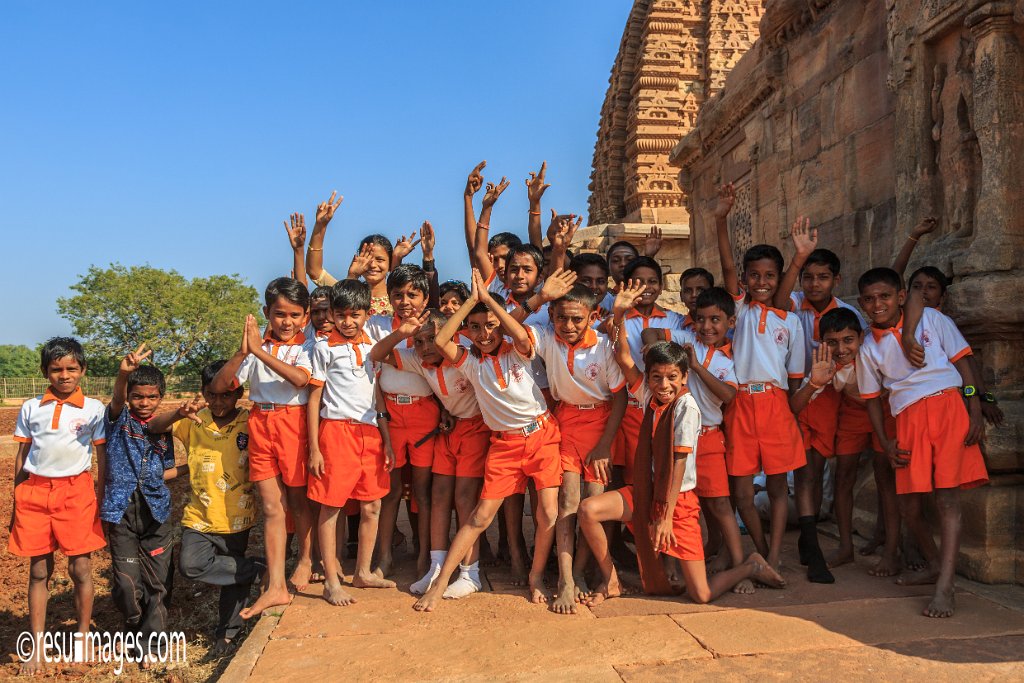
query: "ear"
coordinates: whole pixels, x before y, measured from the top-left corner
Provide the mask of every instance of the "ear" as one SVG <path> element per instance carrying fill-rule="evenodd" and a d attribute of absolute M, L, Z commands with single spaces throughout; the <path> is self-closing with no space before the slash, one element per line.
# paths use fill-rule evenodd
<path fill-rule="evenodd" d="M 265 305 L 262 310 L 264 318 L 268 320 L 268 322 L 270 318 L 269 315 L 269 307 Z"/>
<path fill-rule="evenodd" d="M 731 329 L 735 327 L 736 321 L 736 317 L 735 315 L 728 317 L 728 329 Z"/>
<path fill-rule="evenodd" d="M 588 318 L 588 327 L 592 327 L 594 323 L 599 319 L 599 315 L 597 310 L 592 310 Z"/>
<path fill-rule="evenodd" d="M 898 305 L 903 306 L 906 300 L 907 293 L 906 289 L 900 289 L 898 292 Z"/>

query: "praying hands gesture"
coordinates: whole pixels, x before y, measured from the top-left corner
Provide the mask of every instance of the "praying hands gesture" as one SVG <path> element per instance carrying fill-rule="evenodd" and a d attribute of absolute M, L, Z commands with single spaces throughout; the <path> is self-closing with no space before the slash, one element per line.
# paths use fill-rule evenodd
<path fill-rule="evenodd" d="M 263 342 L 263 336 L 260 330 L 255 316 L 250 314 L 246 316 L 245 329 L 245 342 L 248 353 L 253 353 L 258 349 L 262 348 Z"/>

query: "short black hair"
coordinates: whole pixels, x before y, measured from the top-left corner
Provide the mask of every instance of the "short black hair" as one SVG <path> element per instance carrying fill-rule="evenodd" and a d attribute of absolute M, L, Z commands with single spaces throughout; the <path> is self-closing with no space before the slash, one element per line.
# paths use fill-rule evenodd
<path fill-rule="evenodd" d="M 511 249 L 520 245 L 523 243 L 520 237 L 513 233 L 509 232 L 499 232 L 490 237 L 488 244 L 488 251 L 492 250 L 500 246 L 506 246 Z"/>
<path fill-rule="evenodd" d="M 837 254 L 830 250 L 819 248 L 810 253 L 801 269 L 801 274 L 808 265 L 823 265 L 828 267 L 833 276 L 839 276 L 841 268 L 841 262 Z"/>
<path fill-rule="evenodd" d="M 819 333 L 823 339 L 825 334 L 830 332 L 835 333 L 843 330 L 850 329 L 859 333 L 863 331 L 859 318 L 853 310 L 843 307 L 838 307 L 829 311 L 822 316 L 819 322 Z"/>
<path fill-rule="evenodd" d="M 781 276 L 784 269 L 784 260 L 782 255 L 778 248 L 772 245 L 766 244 L 758 244 L 749 248 L 745 253 L 743 257 L 743 266 L 745 270 L 750 263 L 760 260 L 769 259 L 774 262 Z"/>
<path fill-rule="evenodd" d="M 385 251 L 389 260 L 388 267 L 390 270 L 390 261 L 393 254 L 393 246 L 391 242 L 386 236 L 377 233 L 366 236 L 362 239 L 359 245 L 359 251 L 364 246 L 369 244 L 370 245 L 382 247 Z"/>
<path fill-rule="evenodd" d="M 407 264 L 403 263 L 389 273 L 387 277 L 386 286 L 389 293 L 394 290 L 410 284 L 414 290 L 418 290 L 423 293 L 424 297 L 429 297 L 430 283 L 429 278 L 425 271 L 419 266 L 414 264 Z"/>
<path fill-rule="evenodd" d="M 133 388 L 137 386 L 153 386 L 157 387 L 159 395 L 163 397 L 166 390 L 165 378 L 163 373 L 159 369 L 152 365 L 142 365 L 130 373 L 127 379 L 127 392 L 130 393 Z"/>
<path fill-rule="evenodd" d="M 542 272 L 544 264 L 544 256 L 540 249 L 532 244 L 521 244 L 511 248 L 506 259 L 506 270 L 516 255 L 524 254 L 529 255 L 533 260 L 538 270 Z"/>
<path fill-rule="evenodd" d="M 311 304 L 316 301 L 324 300 L 330 302 L 330 294 L 331 288 L 328 286 L 317 286 L 310 294 L 309 298 Z"/>
<path fill-rule="evenodd" d="M 331 309 L 335 311 L 342 311 L 349 310 L 356 311 L 360 310 L 369 311 L 371 303 L 371 295 L 369 285 L 359 280 L 345 279 L 335 283 L 331 288 L 330 303 Z"/>
<path fill-rule="evenodd" d="M 550 255 L 553 249 L 552 245 L 548 244 L 542 247 L 542 252 L 546 260 Z M 565 258 L 569 261 L 573 260 L 574 255 L 571 249 L 566 248 L 565 253 Z"/>
<path fill-rule="evenodd" d="M 609 275 L 609 268 L 606 259 L 595 253 L 581 253 L 574 256 L 571 260 L 569 265 L 569 269 L 578 274 L 586 267 L 595 266 L 601 269 L 606 276 Z"/>
<path fill-rule="evenodd" d="M 666 364 L 674 365 L 680 368 L 684 375 L 688 373 L 688 356 L 686 351 L 682 346 L 675 342 L 671 341 L 660 341 L 650 346 L 646 352 L 644 358 L 645 367 L 648 373 L 653 366 Z"/>
<path fill-rule="evenodd" d="M 211 384 L 218 373 L 227 361 L 222 359 L 209 364 L 204 367 L 201 372 L 201 389 L 204 389 Z"/>
<path fill-rule="evenodd" d="M 683 285 L 687 280 L 698 277 L 704 278 L 708 283 L 708 287 L 714 287 L 715 283 L 713 274 L 709 271 L 700 267 L 692 267 L 683 271 L 680 277 L 680 285 Z"/>
<path fill-rule="evenodd" d="M 468 300 L 470 296 L 470 291 L 465 282 L 457 280 L 449 280 L 440 284 L 438 298 L 439 300 L 451 292 L 455 292 L 458 297 L 464 302 Z"/>
<path fill-rule="evenodd" d="M 435 329 L 435 332 L 441 328 L 448 321 L 448 317 L 443 314 L 438 308 L 429 308 L 425 310 L 428 315 L 426 325 L 434 325 Z"/>
<path fill-rule="evenodd" d="M 621 240 L 612 244 L 608 249 L 606 253 L 606 263 L 610 264 L 610 258 L 613 251 L 620 248 L 624 248 L 628 249 L 636 256 L 640 255 L 637 247 L 628 241 Z"/>
<path fill-rule="evenodd" d="M 553 302 L 552 305 L 556 305 L 560 302 L 577 303 L 582 305 L 590 311 L 596 310 L 598 302 L 596 297 L 591 289 L 577 282 L 566 294 Z"/>
<path fill-rule="evenodd" d="M 280 277 L 271 281 L 267 286 L 265 292 L 265 304 L 269 309 L 279 298 L 283 298 L 287 301 L 308 310 L 310 296 L 307 287 L 292 277 Z"/>
<path fill-rule="evenodd" d="M 939 285 L 941 294 L 945 295 L 949 282 L 947 277 L 941 270 L 934 266 L 926 265 L 915 270 L 910 277 L 907 284 L 911 287 L 917 277 L 922 275 L 933 279 L 937 281 Z"/>
<path fill-rule="evenodd" d="M 639 256 L 628 262 L 623 271 L 623 280 L 629 280 L 637 269 L 642 268 L 649 268 L 653 270 L 658 274 L 659 282 L 663 284 L 664 277 L 662 269 L 659 263 L 653 258 L 645 256 Z"/>
<path fill-rule="evenodd" d="M 489 311 L 489 307 L 483 301 L 479 301 L 470 311 L 466 316 L 490 312 Z M 499 293 L 488 291 L 483 295 L 488 295 L 503 308 L 506 306 L 506 301 Z"/>
<path fill-rule="evenodd" d="M 694 306 L 694 310 L 710 307 L 717 307 L 723 311 L 728 317 L 733 317 L 736 313 L 735 299 L 728 291 L 721 287 L 711 287 L 701 292 L 696 299 Z"/>
<path fill-rule="evenodd" d="M 47 340 L 40 351 L 40 366 L 44 377 L 48 372 L 50 364 L 61 358 L 72 356 L 82 369 L 86 369 L 86 360 L 83 346 L 73 337 L 54 337 Z"/>
<path fill-rule="evenodd" d="M 876 267 L 869 270 L 862 274 L 858 280 L 858 289 L 861 293 L 866 288 L 874 284 L 883 283 L 891 285 L 898 291 L 904 289 L 902 278 L 899 273 L 891 268 L 885 267 Z"/>

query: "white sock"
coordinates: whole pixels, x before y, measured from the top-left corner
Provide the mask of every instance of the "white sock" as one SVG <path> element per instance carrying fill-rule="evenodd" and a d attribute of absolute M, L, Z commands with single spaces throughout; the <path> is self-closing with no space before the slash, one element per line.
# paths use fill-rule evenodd
<path fill-rule="evenodd" d="M 410 586 L 410 591 L 414 594 L 421 595 L 428 592 L 440 574 L 442 566 L 447 555 L 447 551 L 431 551 L 430 553 L 431 564 L 426 573 L 422 578 Z"/>
<path fill-rule="evenodd" d="M 479 578 L 479 564 L 476 562 L 471 565 L 460 565 L 460 577 L 446 589 L 443 595 L 444 599 L 458 599 L 466 597 L 482 589 L 482 585 Z"/>

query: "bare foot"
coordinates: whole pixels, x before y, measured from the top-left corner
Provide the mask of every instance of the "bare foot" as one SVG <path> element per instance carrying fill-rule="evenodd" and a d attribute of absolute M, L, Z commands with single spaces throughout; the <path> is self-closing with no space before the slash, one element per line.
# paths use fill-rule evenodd
<path fill-rule="evenodd" d="M 852 547 L 847 549 L 840 548 L 831 557 L 827 558 L 826 562 L 827 568 L 832 569 L 854 561 L 854 555 Z"/>
<path fill-rule="evenodd" d="M 497 566 L 499 561 L 492 550 L 489 543 L 485 537 L 481 534 L 480 541 L 479 552 L 480 560 L 479 558 L 480 566 L 487 567 Z"/>
<path fill-rule="evenodd" d="M 716 574 L 729 568 L 731 564 L 731 559 L 727 553 L 723 552 L 719 552 L 707 565 L 707 574 L 710 575 Z"/>
<path fill-rule="evenodd" d="M 358 574 L 353 577 L 352 585 L 357 588 L 396 588 L 396 582 L 382 578 L 375 573 L 372 572 L 364 575 Z"/>
<path fill-rule="evenodd" d="M 529 574 L 523 561 L 518 561 L 512 560 L 512 577 L 511 582 L 513 586 L 524 586 L 528 585 L 529 579 Z"/>
<path fill-rule="evenodd" d="M 867 541 L 869 542 L 859 550 L 859 554 L 866 556 L 874 555 L 878 548 L 885 544 L 885 538 L 876 536 Z"/>
<path fill-rule="evenodd" d="M 45 673 L 46 669 L 45 665 L 40 658 L 34 658 L 21 663 L 19 671 L 19 676 L 34 676 L 38 674 Z"/>
<path fill-rule="evenodd" d="M 530 574 L 528 578 L 528 589 L 530 602 L 537 604 L 547 604 L 548 598 L 544 590 L 545 586 L 543 577 L 543 573 L 536 575 Z"/>
<path fill-rule="evenodd" d="M 912 571 L 918 571 L 926 568 L 927 562 L 921 553 L 918 544 L 911 538 L 905 537 L 902 543 L 902 549 L 905 566 Z"/>
<path fill-rule="evenodd" d="M 868 575 L 879 577 L 897 576 L 900 572 L 900 562 L 898 557 L 884 556 L 884 555 L 875 566 L 868 570 Z"/>
<path fill-rule="evenodd" d="M 389 553 L 381 553 L 379 558 L 377 567 L 375 571 L 379 578 L 385 578 L 390 576 L 393 571 L 393 556 Z"/>
<path fill-rule="evenodd" d="M 247 619 L 261 615 L 263 611 L 272 607 L 287 605 L 292 600 L 292 595 L 285 589 L 268 589 L 262 593 L 253 605 L 240 611 L 239 614 L 243 619 Z"/>
<path fill-rule="evenodd" d="M 753 582 L 749 579 L 744 579 L 734 586 L 732 590 L 733 593 L 747 595 L 755 593 L 755 588 Z"/>
<path fill-rule="evenodd" d="M 308 561 L 297 563 L 297 565 L 288 581 L 294 586 L 297 591 L 302 591 L 308 588 L 312 575 L 312 564 Z"/>
<path fill-rule="evenodd" d="M 577 614 L 576 589 L 574 582 L 566 582 L 559 581 L 558 592 L 550 606 L 550 610 L 558 614 Z"/>
<path fill-rule="evenodd" d="M 617 576 L 613 573 L 611 577 L 607 582 L 600 584 L 588 598 L 585 603 L 587 606 L 592 607 L 599 605 L 605 601 L 622 595 L 621 586 Z"/>
<path fill-rule="evenodd" d="M 768 587 L 780 589 L 786 587 L 786 581 L 762 556 L 757 553 L 753 553 L 745 560 L 754 565 L 753 580 Z"/>
<path fill-rule="evenodd" d="M 955 609 L 955 601 L 953 589 L 947 591 L 937 591 L 927 608 L 923 610 L 923 615 L 932 618 L 948 618 L 953 616 Z"/>
<path fill-rule="evenodd" d="M 416 611 L 427 612 L 432 612 L 437 605 L 441 596 L 441 592 L 435 583 L 435 586 L 417 600 L 413 607 Z"/>
<path fill-rule="evenodd" d="M 573 579 L 574 585 L 574 598 L 576 602 L 583 602 L 584 600 L 591 592 L 586 582 L 585 578 L 581 575 L 574 575 Z"/>
<path fill-rule="evenodd" d="M 347 606 L 356 602 L 356 599 L 344 591 L 340 583 L 325 582 L 323 595 L 326 601 L 331 604 L 337 606 Z"/>
<path fill-rule="evenodd" d="M 896 580 L 897 585 L 912 586 L 933 584 L 937 581 L 939 570 L 926 569 L 913 572 L 906 572 L 900 575 Z"/>

